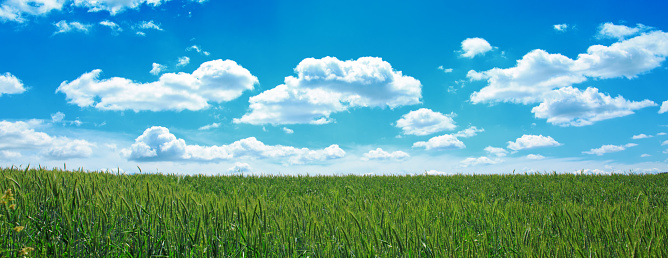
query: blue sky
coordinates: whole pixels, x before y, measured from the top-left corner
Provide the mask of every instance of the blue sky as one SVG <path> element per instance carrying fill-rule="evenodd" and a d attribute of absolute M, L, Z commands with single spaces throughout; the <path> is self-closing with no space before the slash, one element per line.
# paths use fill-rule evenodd
<path fill-rule="evenodd" d="M 531 1 L 468 1 L 457 3 L 438 1 L 235 1 L 135 0 L 2 0 L 0 8 L 0 167 L 34 165 L 102 170 L 144 171 L 193 174 L 257 173 L 262 174 L 443 174 L 462 173 L 561 172 L 616 173 L 668 171 L 668 92 L 665 85 L 668 80 L 668 20 L 664 15 L 668 3 L 660 1 L 584 1 L 537 2 Z"/>

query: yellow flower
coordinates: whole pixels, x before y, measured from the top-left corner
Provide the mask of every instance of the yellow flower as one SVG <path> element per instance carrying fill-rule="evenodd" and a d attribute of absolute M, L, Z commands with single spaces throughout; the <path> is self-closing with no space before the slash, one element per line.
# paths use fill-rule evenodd
<path fill-rule="evenodd" d="M 19 255 L 23 255 L 22 256 L 28 255 L 29 252 L 34 251 L 34 248 L 30 247 L 26 247 L 22 248 L 19 252 Z"/>
<path fill-rule="evenodd" d="M 16 206 L 16 204 L 13 204 L 8 207 L 10 208 L 8 209 L 15 210 Z"/>
<path fill-rule="evenodd" d="M 16 232 L 20 232 L 26 227 L 22 226 L 17 226 L 12 229 Z"/>

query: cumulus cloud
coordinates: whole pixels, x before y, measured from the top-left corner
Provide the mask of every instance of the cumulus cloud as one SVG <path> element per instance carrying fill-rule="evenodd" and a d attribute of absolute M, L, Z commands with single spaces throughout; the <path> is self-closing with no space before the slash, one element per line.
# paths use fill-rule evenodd
<path fill-rule="evenodd" d="M 116 111 L 131 110 L 136 112 L 148 110 L 155 111 L 173 110 L 177 111 L 186 110 L 201 110 L 209 107 L 209 102 L 225 102 L 238 98 L 245 90 L 251 90 L 258 81 L 249 71 L 231 60 L 212 60 L 204 63 L 191 74 L 185 73 L 166 73 L 160 76 L 159 81 L 147 83 L 138 83 L 128 79 L 116 77 L 100 80 L 99 77 L 102 71 L 98 69 L 84 74 L 75 80 L 61 83 L 56 92 L 65 93 L 68 103 L 77 105 L 81 107 L 94 107 L 100 110 L 112 110 Z"/>
<path fill-rule="evenodd" d="M 293 134 L 294 132 L 293 130 L 286 127 L 283 127 L 282 130 L 287 134 Z"/>
<path fill-rule="evenodd" d="M 494 147 L 490 146 L 487 146 L 484 150 L 490 155 L 494 155 L 498 157 L 503 157 L 507 155 L 508 151 L 503 148 Z"/>
<path fill-rule="evenodd" d="M 383 150 L 382 148 L 377 148 L 376 150 L 372 150 L 367 153 L 363 154 L 362 160 L 403 160 L 408 158 L 411 156 L 407 153 L 402 151 L 395 151 L 391 153 Z"/>
<path fill-rule="evenodd" d="M 92 153 L 93 144 L 87 141 L 78 139 L 70 139 L 66 137 L 54 137 L 42 132 L 35 131 L 34 127 L 40 126 L 40 122 L 34 120 L 26 122 L 20 121 L 14 122 L 0 121 L 0 151 L 3 151 L 20 155 L 20 151 L 28 150 L 35 151 L 39 151 L 39 153 L 47 158 L 56 159 L 64 159 L 89 157 Z"/>
<path fill-rule="evenodd" d="M 518 138 L 514 141 L 509 141 L 507 148 L 512 150 L 517 151 L 525 149 L 530 149 L 540 147 L 547 147 L 560 146 L 561 144 L 549 136 L 535 135 L 523 135 L 522 137 Z"/>
<path fill-rule="evenodd" d="M 251 167 L 248 163 L 237 162 L 236 161 L 234 166 L 229 168 L 228 171 L 230 173 L 245 173 L 252 172 L 252 168 Z"/>
<path fill-rule="evenodd" d="M 88 33 L 90 29 L 91 29 L 93 25 L 89 24 L 83 24 L 79 22 L 68 22 L 64 20 L 54 23 L 54 27 L 55 26 L 57 30 L 53 33 L 54 35 L 63 33 L 74 32 L 79 32 Z"/>
<path fill-rule="evenodd" d="M 636 140 L 634 139 L 641 139 L 650 138 L 654 137 L 652 135 L 640 134 L 638 135 L 634 135 L 633 134 L 632 139 Z"/>
<path fill-rule="evenodd" d="M 472 103 L 486 103 L 507 102 L 527 104 L 541 102 L 548 93 L 555 89 L 587 81 L 589 78 L 598 79 L 603 79 L 624 77 L 630 79 L 660 66 L 668 54 L 668 33 L 661 31 L 651 31 L 613 44 L 609 46 L 597 45 L 590 46 L 585 53 L 581 54 L 574 60 L 560 54 L 551 54 L 543 50 L 537 49 L 530 52 L 517 62 L 516 66 L 504 69 L 496 68 L 482 72 L 470 71 L 467 76 L 471 80 L 486 80 L 488 85 L 470 96 Z"/>
<path fill-rule="evenodd" d="M 668 100 L 663 102 L 662 103 L 662 104 L 658 113 L 661 114 L 668 112 Z"/>
<path fill-rule="evenodd" d="M 588 151 L 585 151 L 582 153 L 587 154 L 591 154 L 599 156 L 601 156 L 604 154 L 613 152 L 617 152 L 625 150 L 627 148 L 636 146 L 638 145 L 633 143 L 629 143 L 625 145 L 603 145 L 599 148 L 595 148 Z"/>
<path fill-rule="evenodd" d="M 57 123 L 61 122 L 65 118 L 65 114 L 61 112 L 57 112 L 53 114 L 51 114 L 51 116 L 52 122 Z"/>
<path fill-rule="evenodd" d="M 158 75 L 164 71 L 168 68 L 164 65 L 159 64 L 157 63 L 153 63 L 152 66 L 152 70 L 151 68 L 150 73 L 154 75 Z"/>
<path fill-rule="evenodd" d="M 616 25 L 612 23 L 608 22 L 600 25 L 599 30 L 597 37 L 602 38 L 611 38 L 616 39 L 620 41 L 630 36 L 636 35 L 651 28 L 641 24 L 637 24 L 636 27 L 632 28 L 624 25 Z"/>
<path fill-rule="evenodd" d="M 499 163 L 500 161 L 499 159 L 493 160 L 487 157 L 484 156 L 476 158 L 470 157 L 460 161 L 462 167 L 466 167 L 480 165 L 489 165 Z"/>
<path fill-rule="evenodd" d="M 0 150 L 0 160 L 13 160 L 22 157 L 21 153 L 19 152 L 10 151 L 4 150 Z"/>
<path fill-rule="evenodd" d="M 121 33 L 122 29 L 119 25 L 114 22 L 108 20 L 104 20 L 99 23 L 101 25 L 110 28 L 112 32 L 112 34 L 117 35 L 120 31 Z"/>
<path fill-rule="evenodd" d="M 6 74 L 0 74 L 0 97 L 4 94 L 20 94 L 26 91 L 23 84 L 18 78 L 13 75 L 9 73 L 4 73 Z"/>
<path fill-rule="evenodd" d="M 482 55 L 492 50 L 493 48 L 484 38 L 468 38 L 461 42 L 461 57 L 470 58 L 474 58 L 475 56 Z"/>
<path fill-rule="evenodd" d="M 189 64 L 190 62 L 190 58 L 186 56 L 185 56 L 178 58 L 178 62 L 176 66 L 179 67 L 185 66 Z"/>
<path fill-rule="evenodd" d="M 536 118 L 546 118 L 548 123 L 560 126 L 583 126 L 590 125 L 598 121 L 634 114 L 634 110 L 657 105 L 656 103 L 646 99 L 639 102 L 633 101 L 629 101 L 620 96 L 613 98 L 606 94 L 599 93 L 598 89 L 590 87 L 583 91 L 572 87 L 565 87 L 553 91 L 546 95 L 543 103 L 533 108 L 531 112 L 534 113 Z"/>
<path fill-rule="evenodd" d="M 435 112 L 426 108 L 422 108 L 416 111 L 412 111 L 402 116 L 396 123 L 396 127 L 401 128 L 404 135 L 416 135 L 423 136 L 447 130 L 454 130 L 456 127 L 455 123 L 453 119 L 454 114 L 446 115 L 439 112 Z"/>
<path fill-rule="evenodd" d="M 565 32 L 569 27 L 568 24 L 556 24 L 554 25 L 553 26 L 554 30 L 561 32 Z"/>
<path fill-rule="evenodd" d="M 128 148 L 121 150 L 121 154 L 130 160 L 155 161 L 210 161 L 227 160 L 235 158 L 268 159 L 272 159 L 279 160 L 283 163 L 292 165 L 310 163 L 342 158 L 346 154 L 338 145 L 334 144 L 326 148 L 318 150 L 311 150 L 307 148 L 297 148 L 289 146 L 275 145 L 273 146 L 265 144 L 253 137 L 246 138 L 232 143 L 228 145 L 214 146 L 186 145 L 185 140 L 177 138 L 175 135 L 171 134 L 167 128 L 158 126 L 154 126 L 145 130 L 144 133 L 135 139 L 135 143 Z"/>
<path fill-rule="evenodd" d="M 221 124 L 219 123 L 214 123 L 210 124 L 203 126 L 199 128 L 197 129 L 201 131 L 204 130 L 208 130 L 220 127 Z"/>
<path fill-rule="evenodd" d="M 78 7 L 82 7 L 86 8 L 91 12 L 108 11 L 112 16 L 129 9 L 136 9 L 142 5 L 144 5 L 156 7 L 169 0 L 74 0 L 74 5 Z"/>
<path fill-rule="evenodd" d="M 526 157 L 527 159 L 536 160 L 544 159 L 545 157 L 539 154 L 528 154 Z"/>
<path fill-rule="evenodd" d="M 245 123 L 257 125 L 268 124 L 322 124 L 334 122 L 329 116 L 333 113 L 347 110 L 354 107 L 369 107 L 392 108 L 420 103 L 421 95 L 421 83 L 413 77 L 402 75 L 401 71 L 395 71 L 389 63 L 375 57 L 362 57 L 356 60 L 341 61 L 334 57 L 327 57 L 320 59 L 308 58 L 301 61 L 295 69 L 297 77 L 290 76 L 285 78 L 285 83 L 250 98 L 250 112 L 237 119 L 233 123 Z"/>
<path fill-rule="evenodd" d="M 479 132 L 485 131 L 483 129 L 479 129 L 474 126 L 470 127 L 454 134 L 447 134 L 439 136 L 433 137 L 427 141 L 418 141 L 413 144 L 413 148 L 419 147 L 423 147 L 427 150 L 437 150 L 458 149 L 462 149 L 466 148 L 465 144 L 457 138 L 466 138 L 475 136 Z"/>
<path fill-rule="evenodd" d="M 27 17 L 34 16 L 44 15 L 54 10 L 61 10 L 66 0 L 6 0 L 0 6 L 0 21 L 6 22 L 9 21 L 20 23 L 27 21 Z"/>

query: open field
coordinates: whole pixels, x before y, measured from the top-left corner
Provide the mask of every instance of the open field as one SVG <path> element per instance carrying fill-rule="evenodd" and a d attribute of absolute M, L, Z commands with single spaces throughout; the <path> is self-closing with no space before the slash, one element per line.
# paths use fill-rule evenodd
<path fill-rule="evenodd" d="M 413 176 L 313 176 L 309 177 L 247 176 L 183 176 L 148 174 L 122 175 L 94 172 L 69 172 L 56 170 L 0 168 L 0 188 L 5 193 L 0 213 L 0 256 L 19 256 L 22 250 L 30 256 L 113 257 L 215 257 L 236 256 L 266 257 L 306 256 L 407 257 L 529 256 L 544 257 L 595 256 L 599 257 L 668 256 L 668 175 L 580 175 L 560 174 L 538 175 Z"/>

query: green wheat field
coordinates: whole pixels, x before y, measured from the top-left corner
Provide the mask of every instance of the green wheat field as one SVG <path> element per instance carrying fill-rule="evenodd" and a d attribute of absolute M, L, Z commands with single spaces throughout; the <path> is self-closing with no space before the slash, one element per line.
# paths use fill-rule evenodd
<path fill-rule="evenodd" d="M 64 171 L 55 168 L 0 168 L 0 186 L 3 196 L 0 211 L 0 257 L 354 257 L 668 257 L 668 174 L 587 175 L 557 174 L 413 176 L 188 176 L 153 174 L 126 175 L 106 172 Z"/>

